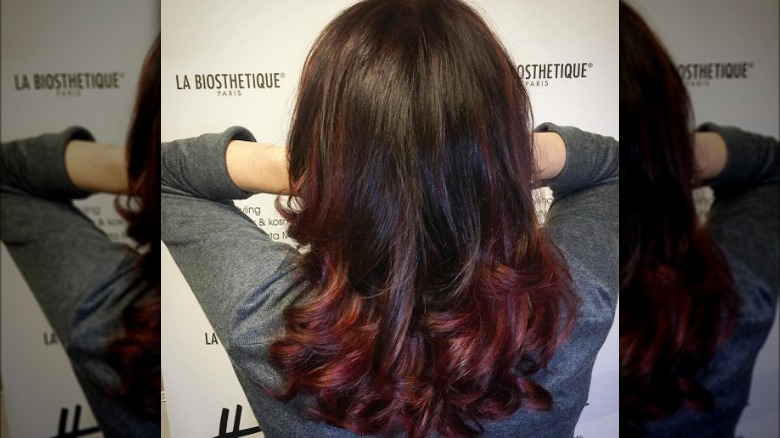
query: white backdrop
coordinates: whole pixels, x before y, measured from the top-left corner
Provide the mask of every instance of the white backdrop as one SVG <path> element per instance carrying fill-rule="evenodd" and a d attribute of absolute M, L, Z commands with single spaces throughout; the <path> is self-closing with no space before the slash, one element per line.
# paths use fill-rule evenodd
<path fill-rule="evenodd" d="M 159 31 L 159 1 L 107 2 L 100 0 L 70 0 L 66 2 L 47 0 L 26 0 L 22 1 L 3 1 L 1 6 L 2 58 L 0 92 L 1 135 L 3 141 L 37 135 L 46 132 L 57 132 L 75 124 L 85 126 L 101 142 L 123 145 L 132 111 L 140 68 L 149 46 Z M 60 432 L 84 432 L 95 427 L 96 423 L 63 350 L 3 244 L 0 255 L 2 276 L 0 307 L 3 386 L 10 438 L 62 436 Z M 114 210 L 112 197 L 103 195 L 76 202 L 82 211 L 116 240 L 126 241 L 125 224 Z M 35 75 L 85 73 L 109 73 L 118 87 L 99 89 L 83 84 L 83 88 L 39 87 Z M 63 416 L 67 416 L 63 431 L 57 427 Z M 73 424 L 77 409 L 81 410 L 79 424 Z M 84 436 L 102 436 L 99 431 Z"/>
<path fill-rule="evenodd" d="M 247 1 L 163 0 L 161 15 L 163 32 L 162 107 L 162 141 L 221 131 L 236 124 L 249 128 L 258 140 L 284 145 L 300 71 L 309 47 L 322 28 L 341 10 L 354 2 L 345 0 L 311 1 L 302 0 L 255 2 Z M 618 45 L 617 2 L 613 0 L 586 1 L 477 0 L 470 2 L 483 12 L 522 70 L 531 99 L 537 124 L 547 120 L 618 138 Z M 222 346 L 214 342 L 212 328 L 166 249 L 162 250 L 163 327 L 163 371 L 171 437 L 212 437 L 218 434 L 220 421 L 225 418 L 232 428 L 237 406 L 241 406 L 240 430 L 258 426 Z M 617 436 L 618 388 L 617 329 L 615 324 L 595 364 L 588 406 L 584 409 L 575 434 L 593 437 Z M 277 240 L 287 241 L 284 226 L 274 208 L 272 196 L 256 196 L 236 204 Z M 204 74 L 265 73 L 276 75 L 278 87 L 210 89 L 197 86 L 204 83 Z M 560 72 L 575 66 L 579 77 L 566 77 Z M 555 65 L 546 70 L 546 64 L 572 64 L 555 74 Z M 537 196 L 542 206 L 546 195 L 544 191 Z"/>
<path fill-rule="evenodd" d="M 780 75 L 779 61 L 780 45 L 780 3 L 775 0 L 748 0 L 737 2 L 726 0 L 706 0 L 681 2 L 674 0 L 634 0 L 630 2 L 644 18 L 664 43 L 681 72 L 691 96 L 697 125 L 709 121 L 725 125 L 731 125 L 776 138 L 780 136 L 780 95 L 778 79 Z M 736 432 L 739 438 L 779 437 L 780 383 L 778 362 L 780 339 L 778 335 L 778 317 L 756 362 L 750 396 Z M 705 191 L 699 194 L 699 200 L 705 205 L 712 194 Z M 710 67 L 694 67 L 698 65 L 717 64 Z"/>

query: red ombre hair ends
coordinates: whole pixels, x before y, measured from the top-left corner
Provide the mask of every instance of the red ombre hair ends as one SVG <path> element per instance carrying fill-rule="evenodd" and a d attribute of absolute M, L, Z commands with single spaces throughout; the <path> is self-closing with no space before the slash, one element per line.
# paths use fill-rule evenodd
<path fill-rule="evenodd" d="M 301 258 L 301 279 L 312 284 L 313 293 L 286 312 L 286 334 L 271 347 L 271 355 L 288 380 L 280 399 L 288 399 L 299 393 L 312 396 L 311 416 L 360 434 L 384 434 L 402 431 L 411 436 L 475 436 L 482 430 L 481 421 L 505 418 L 518 409 L 541 411 L 551 408 L 551 394 L 531 379 L 534 373 L 546 364 L 573 325 L 578 303 L 565 262 L 537 220 L 530 191 L 536 176 L 532 145 L 531 107 L 523 83 L 505 49 L 474 10 L 457 0 L 368 0 L 346 9 L 321 32 L 306 61 L 289 138 L 289 171 L 293 197 L 279 209 L 289 222 L 289 235 L 309 249 Z"/>
<path fill-rule="evenodd" d="M 145 252 L 138 259 L 137 267 L 140 285 L 148 290 L 122 311 L 124 333 L 111 344 L 108 350 L 108 362 L 122 378 L 121 389 L 111 395 L 125 401 L 126 405 L 151 418 L 160 418 L 160 392 L 162 388 L 160 361 L 161 355 L 160 237 L 160 89 L 161 43 L 159 35 L 152 45 L 143 64 L 137 90 L 134 114 L 127 138 L 127 151 L 129 191 L 128 196 L 115 199 L 115 206 L 120 215 L 128 222 L 127 233 Z"/>
<path fill-rule="evenodd" d="M 645 22 L 632 8 L 620 2 L 620 130 L 621 134 L 620 279 L 620 436 L 642 436 L 645 422 L 667 418 L 679 409 L 708 410 L 713 407 L 712 395 L 693 377 L 706 367 L 733 327 L 737 317 L 740 303 L 725 257 L 705 228 L 698 225 L 693 199 L 694 156 L 690 98 L 670 56 Z"/>

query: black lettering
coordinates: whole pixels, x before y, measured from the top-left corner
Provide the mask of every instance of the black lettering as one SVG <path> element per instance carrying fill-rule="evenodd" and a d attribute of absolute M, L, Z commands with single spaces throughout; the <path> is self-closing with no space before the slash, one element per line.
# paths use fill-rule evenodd
<path fill-rule="evenodd" d="M 713 65 L 711 64 L 706 64 L 702 66 L 703 68 L 703 76 L 707 78 L 708 79 L 713 79 Z"/>
<path fill-rule="evenodd" d="M 19 75 L 14 75 L 14 79 L 15 85 L 16 90 L 30 89 L 30 84 L 27 75 L 22 75 L 22 79 L 20 84 L 19 79 Z"/>
<path fill-rule="evenodd" d="M 182 82 L 180 85 L 179 79 L 179 75 L 175 75 L 176 81 L 176 85 L 177 89 L 190 89 L 190 85 L 188 79 L 186 75 L 183 75 Z"/>
<path fill-rule="evenodd" d="M 97 216 L 100 214 L 101 210 L 100 206 L 94 205 L 96 206 L 82 206 L 80 209 L 83 213 L 88 215 L 91 214 L 95 216 Z"/>
<path fill-rule="evenodd" d="M 572 66 L 571 64 L 567 64 L 564 66 L 563 75 L 566 78 L 571 78 L 572 76 Z"/>
<path fill-rule="evenodd" d="M 219 428 L 218 435 L 212 438 L 237 438 L 258 433 L 262 430 L 258 427 L 252 427 L 242 430 L 240 428 L 240 424 L 242 409 L 242 405 L 236 405 L 236 414 L 233 425 L 233 430 L 229 432 L 227 430 L 227 424 L 230 410 L 226 408 L 222 409 Z"/>
<path fill-rule="evenodd" d="M 579 63 L 558 63 L 536 64 L 519 64 L 515 67 L 521 79 L 532 82 L 526 82 L 530 86 L 537 86 L 542 85 L 547 86 L 547 79 L 567 78 L 569 79 L 582 78 L 586 78 L 589 65 L 586 61 Z M 537 81 L 533 83 L 533 80 L 544 80 L 541 82 Z"/>
<path fill-rule="evenodd" d="M 744 79 L 748 78 L 747 70 L 751 67 L 751 63 L 747 62 L 727 63 L 719 63 L 704 63 L 678 64 L 677 69 L 680 77 L 690 85 L 702 84 L 707 85 L 709 80 L 716 79 Z"/>
<path fill-rule="evenodd" d="M 100 432 L 100 428 L 96 426 L 84 429 L 79 429 L 81 406 L 76 403 L 74 411 L 74 415 L 72 423 L 72 428 L 70 432 L 66 431 L 66 427 L 68 416 L 68 409 L 64 408 L 61 409 L 59 418 L 57 435 L 56 435 L 51 438 L 76 438 L 76 437 L 94 434 Z"/>
<path fill-rule="evenodd" d="M 75 74 L 69 74 L 65 76 L 67 87 L 67 88 L 72 89 L 74 88 L 81 89 L 83 88 L 81 82 L 82 78 L 81 75 Z"/>
<path fill-rule="evenodd" d="M 44 332 L 44 345 L 54 345 L 59 343 L 55 332 Z"/>

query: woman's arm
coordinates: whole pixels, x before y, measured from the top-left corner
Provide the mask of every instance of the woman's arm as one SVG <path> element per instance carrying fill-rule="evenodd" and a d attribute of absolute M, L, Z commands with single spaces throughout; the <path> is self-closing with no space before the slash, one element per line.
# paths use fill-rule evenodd
<path fill-rule="evenodd" d="M 244 317 L 252 317 L 251 326 L 264 334 L 253 339 L 259 343 L 267 341 L 262 337 L 274 335 L 282 323 L 281 313 L 297 295 L 288 291 L 292 286 L 291 274 L 298 255 L 294 248 L 284 243 L 274 241 L 249 217 L 234 206 L 233 200 L 249 198 L 253 192 L 285 190 L 287 186 L 286 166 L 277 161 L 284 156 L 284 149 L 256 143 L 251 133 L 242 127 L 233 127 L 219 134 L 205 134 L 198 137 L 161 143 L 161 237 L 225 348 L 232 346 L 231 329 L 241 325 Z M 242 305 L 252 307 L 255 311 L 237 316 Z M 262 220 L 274 214 L 263 207 Z"/>
<path fill-rule="evenodd" d="M 226 164 L 229 177 L 236 186 L 248 192 L 256 193 L 289 194 L 286 149 L 280 146 L 243 140 L 232 140 L 227 146 L 226 153 Z M 558 175 L 563 168 L 566 161 L 566 148 L 562 137 L 557 132 L 538 132 L 533 134 L 534 142 L 534 150 L 541 179 L 551 179 Z"/>
<path fill-rule="evenodd" d="M 541 180 L 549 180 L 554 178 L 560 174 L 564 167 L 566 162 L 566 146 L 563 137 L 556 132 L 536 132 L 533 134 L 534 144 L 534 151 Z"/>
<path fill-rule="evenodd" d="M 29 195 L 40 198 L 67 200 L 87 197 L 89 193 L 76 186 L 68 175 L 64 159 L 66 147 L 72 142 L 79 141 L 91 142 L 95 139 L 86 129 L 79 127 L 72 127 L 60 133 L 49 133 L 33 137 L 4 142 L 0 146 L 0 154 L 2 158 L 0 162 L 0 185 L 3 191 Z"/>
<path fill-rule="evenodd" d="M 727 156 L 726 144 L 722 136 L 716 132 L 696 132 L 694 135 L 694 155 L 696 166 L 696 178 L 701 181 L 712 179 L 719 175 L 725 167 Z"/>
<path fill-rule="evenodd" d="M 707 123 L 701 126 L 696 134 L 697 161 L 700 148 L 706 151 L 707 158 L 702 161 L 716 161 L 720 170 L 704 178 L 704 183 L 712 187 L 715 199 L 708 216 L 707 225 L 716 241 L 728 254 L 737 258 L 774 293 L 772 300 L 777 299 L 777 291 L 780 286 L 780 274 L 776 268 L 780 262 L 778 249 L 780 229 L 780 149 L 777 139 L 747 132 L 740 129 Z"/>
<path fill-rule="evenodd" d="M 619 147 L 616 139 L 587 132 L 571 127 L 562 127 L 551 124 L 543 124 L 536 130 L 556 135 L 551 143 L 546 141 L 550 174 L 555 176 L 543 182 L 553 191 L 553 201 L 547 214 L 545 224 L 554 241 L 572 261 L 587 269 L 590 275 L 597 279 L 602 286 L 603 294 L 599 299 L 599 303 L 608 303 L 612 313 L 617 300 L 618 286 L 619 197 Z M 600 308 L 597 316 L 611 319 L 612 315 L 606 308 Z"/>
<path fill-rule="evenodd" d="M 66 149 L 76 143 L 93 140 L 91 134 L 83 128 L 74 127 L 57 134 L 44 134 L 36 137 L 3 142 L 1 147 L 0 192 L 0 236 L 52 326 L 65 345 L 69 345 L 69 332 L 77 306 L 89 292 L 104 289 L 108 282 L 115 281 L 120 271 L 131 269 L 138 254 L 127 246 L 111 242 L 103 231 L 73 205 L 72 200 L 86 197 L 90 194 L 71 179 L 66 161 Z M 88 149 L 94 145 L 87 142 L 82 146 Z"/>
<path fill-rule="evenodd" d="M 284 147 L 263 143 L 259 143 L 242 140 L 232 140 L 228 145 L 225 153 L 228 174 L 235 185 L 246 191 L 254 193 L 287 194 L 288 188 L 287 155 Z"/>
<path fill-rule="evenodd" d="M 35 137 L 2 143 L 2 176 L 0 181 L 7 190 L 19 190 L 38 197 L 65 199 L 83 198 L 91 193 L 102 192 L 120 194 L 127 193 L 128 185 L 125 148 L 111 145 L 94 142 L 90 133 L 79 127 L 73 127 L 59 134 L 45 134 Z"/>
<path fill-rule="evenodd" d="M 736 187 L 745 187 L 770 184 L 776 183 L 780 174 L 779 163 L 778 140 L 770 137 L 744 131 L 736 127 L 722 126 L 711 123 L 705 123 L 699 127 L 695 135 L 695 154 L 698 167 L 705 166 L 709 163 L 716 163 L 710 166 L 716 170 L 710 175 L 705 175 L 705 182 L 717 190 L 722 188 L 731 190 Z"/>
<path fill-rule="evenodd" d="M 91 193 L 104 192 L 118 194 L 126 194 L 128 190 L 127 165 L 126 158 L 126 148 L 81 140 L 72 140 L 67 145 L 65 152 L 65 166 L 69 179 L 80 189 Z"/>

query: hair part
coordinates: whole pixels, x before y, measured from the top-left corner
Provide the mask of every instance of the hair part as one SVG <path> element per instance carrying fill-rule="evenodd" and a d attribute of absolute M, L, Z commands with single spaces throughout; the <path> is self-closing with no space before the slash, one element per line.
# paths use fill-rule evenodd
<path fill-rule="evenodd" d="M 530 181 L 535 178 L 529 99 L 509 55 L 478 14 L 459 0 L 369 0 L 348 8 L 327 26 L 316 41 L 305 64 L 288 142 L 290 182 L 293 194 L 286 205 L 276 204 L 289 223 L 289 235 L 310 250 L 301 258 L 301 276 L 314 288 L 309 297 L 286 311 L 286 334 L 271 347 L 271 354 L 287 379 L 285 390 L 275 396 L 286 400 L 298 393 L 313 395 L 312 416 L 358 433 L 388 433 L 401 429 L 411 436 L 427 436 L 435 431 L 448 436 L 473 436 L 482 430 L 481 421 L 505 418 L 518 409 L 548 410 L 552 402 L 550 393 L 530 378 L 547 362 L 573 324 L 578 302 L 564 261 L 536 219 Z"/>

